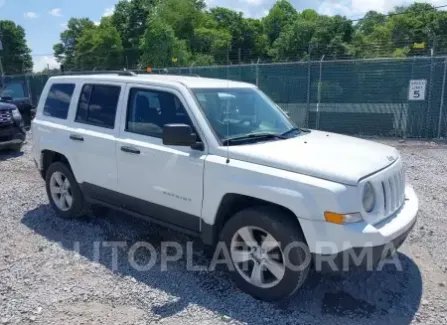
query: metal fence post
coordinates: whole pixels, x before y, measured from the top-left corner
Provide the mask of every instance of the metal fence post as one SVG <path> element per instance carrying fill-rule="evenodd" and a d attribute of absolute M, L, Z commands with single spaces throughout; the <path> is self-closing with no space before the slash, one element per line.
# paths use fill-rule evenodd
<path fill-rule="evenodd" d="M 33 98 L 32 90 L 30 86 L 30 76 L 27 74 L 25 74 L 25 78 L 26 84 L 28 91 L 28 96 L 30 100 L 31 104 L 37 106 L 37 103 L 34 103 Z"/>
<path fill-rule="evenodd" d="M 320 109 L 321 96 L 321 92 L 322 74 L 322 66 L 325 55 L 324 54 L 321 58 L 320 62 L 319 77 L 318 90 L 317 99 L 316 118 L 316 128 L 318 131 L 319 127 L 320 117 L 320 112 L 319 107 Z"/>
<path fill-rule="evenodd" d="M 260 59 L 258 58 L 256 65 L 256 86 L 259 87 L 259 65 Z"/>
<path fill-rule="evenodd" d="M 444 68 L 443 81 L 441 95 L 440 103 L 439 114 L 438 129 L 437 138 L 440 139 L 441 135 L 442 122 L 443 118 L 443 108 L 444 102 L 445 86 L 446 82 L 447 62 L 447 56 L 444 60 Z"/>
<path fill-rule="evenodd" d="M 435 66 L 433 53 L 435 52 L 431 48 L 430 67 L 429 83 L 428 94 L 428 100 L 426 117 L 425 124 L 425 138 L 429 138 L 430 129 L 431 131 L 433 136 L 433 123 L 431 114 L 433 95 L 432 96 L 433 80 L 433 74 L 434 66 Z"/>
<path fill-rule="evenodd" d="M 309 116 L 310 108 L 311 90 L 311 62 L 312 62 L 309 57 L 308 63 L 307 90 L 307 105 L 306 110 L 304 123 L 305 123 L 304 127 L 309 127 Z"/>

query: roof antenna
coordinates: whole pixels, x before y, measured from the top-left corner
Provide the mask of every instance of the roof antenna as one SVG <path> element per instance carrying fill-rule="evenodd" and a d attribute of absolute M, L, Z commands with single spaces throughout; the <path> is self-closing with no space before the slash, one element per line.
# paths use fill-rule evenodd
<path fill-rule="evenodd" d="M 230 105 L 230 101 L 228 99 L 226 102 L 226 118 L 227 130 L 226 153 L 227 155 L 226 164 L 229 164 L 230 162 L 230 152 L 229 145 L 230 141 L 228 140 L 230 136 L 230 113 L 230 108 L 229 110 Z M 229 89 L 229 82 L 227 78 L 227 89 Z M 227 77 L 228 79 L 228 74 Z M 228 69 L 227 70 L 228 72 Z"/>
<path fill-rule="evenodd" d="M 229 164 L 230 163 L 229 146 L 229 140 L 227 140 L 226 147 L 226 153 L 227 155 L 226 164 Z M 229 123 L 227 120 L 227 138 L 229 138 Z M 228 105 L 227 107 L 227 115 L 228 113 Z"/>

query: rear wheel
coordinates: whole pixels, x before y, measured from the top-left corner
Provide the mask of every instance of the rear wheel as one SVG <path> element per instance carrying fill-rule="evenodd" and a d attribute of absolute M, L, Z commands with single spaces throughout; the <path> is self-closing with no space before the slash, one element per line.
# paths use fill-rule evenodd
<path fill-rule="evenodd" d="M 221 238 L 229 252 L 232 264 L 231 274 L 233 279 L 240 289 L 258 299 L 266 301 L 273 301 L 285 298 L 293 294 L 304 282 L 307 277 L 311 260 L 308 248 L 299 225 L 295 222 L 283 211 L 274 207 L 266 206 L 246 209 L 235 214 L 225 225 L 221 234 Z"/>
<path fill-rule="evenodd" d="M 60 162 L 55 162 L 49 166 L 46 175 L 46 185 L 47 193 L 50 203 L 59 216 L 66 218 L 74 218 L 84 216 L 86 212 L 86 207 L 83 195 L 80 188 L 68 166 Z"/>

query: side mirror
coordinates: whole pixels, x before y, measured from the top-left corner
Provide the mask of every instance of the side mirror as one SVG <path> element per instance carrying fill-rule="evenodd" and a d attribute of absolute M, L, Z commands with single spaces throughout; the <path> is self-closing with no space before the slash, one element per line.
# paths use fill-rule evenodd
<path fill-rule="evenodd" d="M 166 124 L 163 128 L 163 145 L 182 146 L 194 146 L 197 142 L 197 135 L 193 133 L 191 127 L 185 124 Z"/>

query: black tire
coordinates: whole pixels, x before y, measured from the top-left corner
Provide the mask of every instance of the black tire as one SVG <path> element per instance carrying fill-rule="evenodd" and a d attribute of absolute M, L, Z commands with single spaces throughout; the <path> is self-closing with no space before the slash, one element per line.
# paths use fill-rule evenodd
<path fill-rule="evenodd" d="M 55 162 L 50 165 L 47 170 L 45 175 L 46 187 L 47 194 L 51 205 L 56 212 L 57 215 L 63 218 L 68 219 L 83 217 L 86 215 L 87 210 L 87 206 L 85 202 L 84 196 L 79 186 L 70 169 L 66 164 L 59 162 Z M 71 193 L 73 198 L 73 202 L 69 210 L 65 211 L 60 210 L 57 206 L 53 200 L 50 190 L 50 181 L 51 177 L 55 172 L 59 172 L 63 174 L 69 181 L 71 186 Z"/>
<path fill-rule="evenodd" d="M 284 275 L 278 284 L 270 288 L 261 288 L 252 284 L 244 279 L 235 268 L 233 261 L 233 267 L 230 271 L 233 280 L 240 289 L 257 299 L 265 301 L 275 301 L 287 298 L 292 295 L 302 286 L 306 279 L 310 268 L 310 254 L 302 231 L 298 224 L 285 212 L 281 209 L 270 206 L 260 206 L 243 210 L 235 214 L 225 225 L 219 239 L 224 242 L 229 253 L 232 238 L 235 233 L 243 227 L 250 226 L 259 228 L 264 230 L 271 234 L 279 244 L 284 253 L 287 245 L 294 243 L 299 243 L 303 248 L 293 247 L 289 252 Z M 302 266 L 299 271 L 292 266 Z"/>
<path fill-rule="evenodd" d="M 27 111 L 23 112 L 22 117 L 22 118 L 24 122 L 24 126 L 26 127 L 30 127 L 31 125 L 31 113 L 29 108 L 28 107 Z"/>

